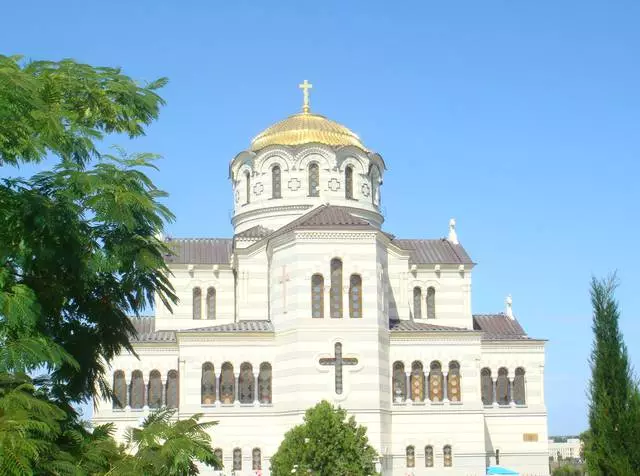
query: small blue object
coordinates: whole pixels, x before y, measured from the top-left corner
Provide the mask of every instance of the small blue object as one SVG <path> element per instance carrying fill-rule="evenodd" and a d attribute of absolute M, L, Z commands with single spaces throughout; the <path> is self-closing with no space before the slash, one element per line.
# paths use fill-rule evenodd
<path fill-rule="evenodd" d="M 516 471 L 512 470 L 499 466 L 492 466 L 487 468 L 487 470 L 486 474 L 489 475 L 513 475 L 517 476 L 520 474 Z"/>

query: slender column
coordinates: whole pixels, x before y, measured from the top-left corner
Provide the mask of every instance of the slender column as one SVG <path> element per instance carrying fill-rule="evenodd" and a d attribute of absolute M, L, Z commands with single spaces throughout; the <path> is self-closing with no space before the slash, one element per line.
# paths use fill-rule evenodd
<path fill-rule="evenodd" d="M 513 379 L 511 378 L 509 379 L 508 377 L 508 400 L 510 405 L 512 405 L 514 404 L 513 393 Z"/>
<path fill-rule="evenodd" d="M 406 374 L 406 392 L 405 401 L 410 402 L 412 401 L 411 394 L 411 378 L 410 380 L 411 374 L 412 373 L 408 372 Z"/>
<path fill-rule="evenodd" d="M 259 403 L 259 383 L 258 379 L 259 375 L 259 370 L 258 372 L 254 378 L 254 404 L 258 405 Z"/>
<path fill-rule="evenodd" d="M 448 372 L 443 372 L 443 402 L 447 402 L 449 401 L 448 386 Z"/>
<path fill-rule="evenodd" d="M 214 370 L 215 380 L 215 404 L 220 406 L 221 402 L 221 369 L 219 374 L 215 372 L 215 368 Z"/>
<path fill-rule="evenodd" d="M 497 376 L 496 379 L 493 379 L 492 377 L 492 388 L 493 392 L 492 401 L 492 405 L 496 406 L 497 404 Z"/>

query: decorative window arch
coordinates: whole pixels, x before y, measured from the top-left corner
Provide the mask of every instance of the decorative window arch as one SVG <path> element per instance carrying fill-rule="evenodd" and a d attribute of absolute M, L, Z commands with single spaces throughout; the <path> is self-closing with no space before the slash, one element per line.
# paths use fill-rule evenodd
<path fill-rule="evenodd" d="M 443 465 L 446 467 L 451 467 L 453 462 L 452 455 L 452 449 L 451 445 L 445 445 L 443 448 Z"/>
<path fill-rule="evenodd" d="M 413 446 L 407 446 L 406 449 L 406 467 L 411 468 L 415 467 L 415 447 Z"/>
<path fill-rule="evenodd" d="M 251 176 L 249 171 L 246 171 L 245 174 L 246 200 L 246 204 L 250 204 L 251 188 Z"/>
<path fill-rule="evenodd" d="M 433 361 L 430 365 L 429 382 L 429 397 L 431 401 L 435 402 L 439 402 L 443 400 L 443 377 L 441 364 L 437 361 Z"/>
<path fill-rule="evenodd" d="M 429 445 L 425 446 L 425 467 L 433 467 L 434 465 L 434 459 L 433 446 Z"/>
<path fill-rule="evenodd" d="M 425 399 L 425 385 L 423 364 L 419 361 L 414 361 L 412 364 L 411 377 L 410 375 L 411 396 L 411 400 L 415 402 L 423 402 Z"/>
<path fill-rule="evenodd" d="M 113 409 L 124 409 L 127 404 L 127 388 L 125 374 L 123 370 L 117 370 L 113 376 Z"/>
<path fill-rule="evenodd" d="M 192 305 L 193 319 L 197 320 L 202 319 L 202 298 L 201 300 L 202 295 L 200 287 L 194 287 L 192 294 Z"/>
<path fill-rule="evenodd" d="M 267 404 L 272 403 L 272 369 L 271 364 L 267 362 L 263 362 L 260 366 L 258 381 L 259 402 Z"/>
<path fill-rule="evenodd" d="M 484 405 L 492 405 L 494 401 L 494 390 L 492 377 L 490 369 L 485 367 L 481 371 L 481 391 L 482 401 Z"/>
<path fill-rule="evenodd" d="M 214 365 L 210 362 L 206 362 L 202 365 L 201 386 L 201 403 L 207 405 L 211 405 L 215 403 L 216 399 L 216 379 L 214 369 Z"/>
<path fill-rule="evenodd" d="M 435 303 L 436 291 L 434 287 L 429 287 L 427 290 L 426 300 L 427 314 L 427 319 L 436 319 L 436 314 Z"/>
<path fill-rule="evenodd" d="M 518 405 L 525 405 L 526 403 L 525 373 L 525 369 L 521 367 L 517 367 L 515 371 L 515 375 L 513 381 L 513 401 Z"/>
<path fill-rule="evenodd" d="M 320 194 L 320 179 L 319 166 L 317 162 L 312 162 L 308 168 L 308 184 L 309 190 L 308 192 L 310 197 L 318 197 Z"/>
<path fill-rule="evenodd" d="M 353 199 L 353 167 L 349 165 L 345 169 L 345 198 L 349 199 Z"/>
<path fill-rule="evenodd" d="M 224 362 L 221 368 L 220 381 L 219 385 L 220 387 L 220 399 L 223 404 L 233 404 L 235 400 L 235 378 L 233 366 L 230 362 Z"/>
<path fill-rule="evenodd" d="M 496 400 L 499 405 L 509 405 L 510 401 L 510 391 L 509 384 L 508 371 L 506 367 L 501 367 L 498 371 L 498 376 L 496 382 Z"/>
<path fill-rule="evenodd" d="M 357 274 L 353 274 L 350 278 L 349 297 L 349 310 L 350 318 L 362 318 L 362 280 L 361 276 Z"/>
<path fill-rule="evenodd" d="M 241 471 L 242 469 L 242 452 L 240 448 L 235 448 L 233 451 L 233 470 L 236 471 Z"/>
<path fill-rule="evenodd" d="M 240 365 L 240 371 L 238 379 L 239 393 L 239 399 L 240 403 L 253 403 L 255 399 L 255 379 L 251 363 L 245 362 Z"/>
<path fill-rule="evenodd" d="M 214 454 L 218 460 L 219 464 L 214 465 L 214 470 L 219 471 L 223 470 L 223 451 L 221 448 L 217 448 L 214 450 Z"/>
<path fill-rule="evenodd" d="M 331 271 L 331 285 L 330 289 L 331 317 L 334 318 L 343 318 L 342 273 L 342 261 L 338 258 L 333 258 L 330 265 Z"/>
<path fill-rule="evenodd" d="M 216 291 L 215 287 L 210 287 L 207 289 L 206 304 L 207 319 L 212 320 L 216 319 L 216 299 L 217 301 Z"/>
<path fill-rule="evenodd" d="M 416 286 L 413 290 L 413 315 L 414 319 L 422 319 L 422 292 L 420 287 Z"/>
<path fill-rule="evenodd" d="M 281 191 L 281 169 L 279 165 L 272 166 L 272 198 L 277 199 L 282 198 Z"/>
<path fill-rule="evenodd" d="M 130 407 L 133 409 L 139 409 L 143 408 L 145 399 L 144 378 L 143 374 L 141 370 L 136 370 L 132 372 L 130 387 Z"/>
<path fill-rule="evenodd" d="M 315 318 L 324 318 L 324 277 L 320 274 L 313 274 L 311 282 L 311 295 L 312 317 Z"/>
<path fill-rule="evenodd" d="M 392 385 L 393 391 L 393 401 L 397 403 L 404 402 L 406 399 L 407 393 L 406 382 L 406 378 L 404 366 L 403 362 L 397 360 L 393 365 Z"/>
<path fill-rule="evenodd" d="M 456 361 L 451 361 L 449 364 L 449 371 L 447 377 L 447 396 L 450 402 L 457 402 L 461 401 L 461 387 L 460 364 Z"/>
<path fill-rule="evenodd" d="M 262 468 L 261 450 L 258 448 L 254 448 L 252 451 L 252 470 L 255 471 L 261 470 Z"/>
<path fill-rule="evenodd" d="M 162 378 L 160 372 L 157 370 L 152 370 L 149 376 L 147 396 L 147 404 L 149 408 L 158 408 L 162 407 L 163 403 L 163 391 Z"/>
<path fill-rule="evenodd" d="M 179 387 L 178 372 L 174 368 L 168 372 L 167 377 L 165 393 L 166 405 L 169 408 L 178 408 L 179 399 L 179 395 L 178 391 Z"/>

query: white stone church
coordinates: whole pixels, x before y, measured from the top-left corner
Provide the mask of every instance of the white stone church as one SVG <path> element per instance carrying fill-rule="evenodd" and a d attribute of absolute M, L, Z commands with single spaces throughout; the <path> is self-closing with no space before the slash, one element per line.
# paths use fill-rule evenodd
<path fill-rule="evenodd" d="M 458 240 L 454 219 L 450 221 L 447 238 L 401 239 L 382 229 L 381 198 L 386 162 L 346 127 L 309 110 L 308 84 L 305 80 L 303 110 L 264 130 L 230 162 L 228 171 L 233 191 L 233 238 L 167 239 L 176 252 L 166 258 L 180 302 L 171 314 L 159 303 L 155 316 L 133 320 L 139 332 L 133 344 L 141 359 L 125 353 L 112 362 L 115 402 L 98 401 L 93 423 L 115 422 L 120 436 L 151 410 L 163 405 L 177 408 L 181 417 L 203 412 L 205 419 L 220 422 L 212 431 L 214 445 L 225 466 L 219 470 L 204 469 L 202 474 L 269 475 L 270 460 L 288 429 L 302 421 L 305 410 L 324 399 L 344 408 L 368 429 L 369 442 L 378 450 L 380 471 L 386 476 L 425 475 L 484 475 L 487 467 L 496 464 L 520 471 L 522 475 L 548 475 L 547 413 L 544 398 L 544 340 L 529 337 L 514 317 L 509 297 L 504 312 L 490 315 L 472 315 L 471 286 L 474 263 Z"/>

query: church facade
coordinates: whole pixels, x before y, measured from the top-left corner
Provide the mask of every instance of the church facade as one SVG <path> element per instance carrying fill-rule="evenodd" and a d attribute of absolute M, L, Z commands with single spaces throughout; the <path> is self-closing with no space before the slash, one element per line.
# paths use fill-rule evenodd
<path fill-rule="evenodd" d="M 548 475 L 547 416 L 544 398 L 544 340 L 529 337 L 514 317 L 509 297 L 504 311 L 493 315 L 472 315 L 471 300 L 473 261 L 459 242 L 453 219 L 445 239 L 401 239 L 383 230 L 380 206 L 385 162 L 346 127 L 310 111 L 306 80 L 304 110 L 264 130 L 228 166 L 234 201 L 233 238 L 168 239 L 175 253 L 166 257 L 180 302 L 170 314 L 159 302 L 154 317 L 133 319 L 138 332 L 133 344 L 140 358 L 125 353 L 112 362 L 114 401 L 96 401 L 93 423 L 115 422 L 120 436 L 151 410 L 164 405 L 177 408 L 181 417 L 203 412 L 205 419 L 220 422 L 212 431 L 214 445 L 225 466 L 221 470 L 203 470 L 202 474 L 269 475 L 269 462 L 287 430 L 302 421 L 305 410 L 324 399 L 342 407 L 368 429 L 368 438 L 378 452 L 382 475 L 484 475 L 487 466 L 499 464 L 529 475 Z"/>

